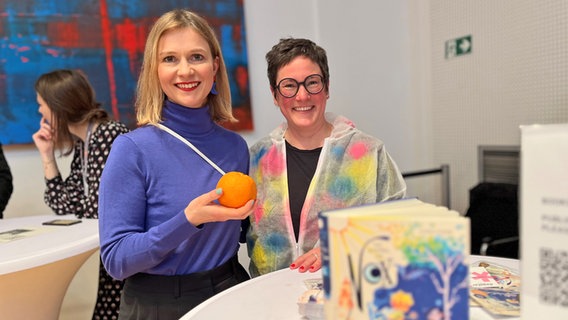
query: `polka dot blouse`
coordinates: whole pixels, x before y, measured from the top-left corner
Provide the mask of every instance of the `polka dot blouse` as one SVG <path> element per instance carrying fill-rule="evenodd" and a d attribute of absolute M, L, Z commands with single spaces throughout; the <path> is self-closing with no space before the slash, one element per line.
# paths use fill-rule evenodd
<path fill-rule="evenodd" d="M 79 140 L 74 146 L 74 152 L 69 175 L 64 181 L 60 174 L 52 179 L 46 179 L 46 190 L 44 196 L 45 203 L 58 215 L 69 214 L 74 214 L 79 218 L 98 218 L 98 197 L 99 181 L 107 158 L 110 152 L 111 146 L 114 140 L 118 135 L 130 131 L 125 125 L 119 122 L 111 121 L 100 123 L 91 136 L 89 144 L 87 160 L 87 168 L 85 176 L 88 190 L 85 192 L 83 177 L 82 154 L 84 146 L 83 142 Z"/>

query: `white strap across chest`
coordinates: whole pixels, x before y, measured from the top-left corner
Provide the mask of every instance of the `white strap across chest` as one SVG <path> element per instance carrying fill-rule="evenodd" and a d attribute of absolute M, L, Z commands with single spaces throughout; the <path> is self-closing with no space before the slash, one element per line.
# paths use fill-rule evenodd
<path fill-rule="evenodd" d="M 162 124 L 157 124 L 156 126 L 161 129 L 165 131 L 178 139 L 188 146 L 193 150 L 207 162 L 220 173 L 223 175 L 226 173 L 220 168 L 205 155 L 196 147 L 190 142 L 174 131 L 166 126 Z"/>

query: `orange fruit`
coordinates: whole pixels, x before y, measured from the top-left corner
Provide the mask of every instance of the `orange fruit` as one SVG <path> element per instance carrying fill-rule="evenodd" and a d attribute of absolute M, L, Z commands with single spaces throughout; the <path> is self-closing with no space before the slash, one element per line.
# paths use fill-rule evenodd
<path fill-rule="evenodd" d="M 222 188 L 223 193 L 218 200 L 220 204 L 227 207 L 236 208 L 242 207 L 244 205 L 250 200 L 256 199 L 256 194 L 257 192 L 256 185 L 253 179 L 249 176 L 240 172 L 232 171 L 223 175 L 217 183 L 217 188 Z"/>

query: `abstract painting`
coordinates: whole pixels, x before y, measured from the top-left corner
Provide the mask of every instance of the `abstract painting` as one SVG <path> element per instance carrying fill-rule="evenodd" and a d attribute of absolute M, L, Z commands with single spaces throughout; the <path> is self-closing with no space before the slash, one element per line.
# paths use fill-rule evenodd
<path fill-rule="evenodd" d="M 95 90 L 97 99 L 114 118 L 126 124 L 131 128 L 135 128 L 134 101 L 136 84 L 142 60 L 146 36 L 154 21 L 163 13 L 175 8 L 187 8 L 205 17 L 214 29 L 220 41 L 230 80 L 233 110 L 240 122 L 223 126 L 236 131 L 252 130 L 252 115 L 249 91 L 248 68 L 243 0 L 197 0 L 187 1 L 164 0 L 156 1 L 108 0 L 78 1 L 56 0 L 10 0 L 0 2 L 0 144 L 27 144 L 32 142 L 31 136 L 38 128 L 40 119 L 34 86 L 36 79 L 42 74 L 59 68 L 80 69 L 86 73 Z"/>

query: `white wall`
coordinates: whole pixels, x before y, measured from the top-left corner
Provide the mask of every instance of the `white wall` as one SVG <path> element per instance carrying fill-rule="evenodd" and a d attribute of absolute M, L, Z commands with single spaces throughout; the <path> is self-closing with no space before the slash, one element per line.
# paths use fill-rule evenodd
<path fill-rule="evenodd" d="M 428 10 L 427 1 L 361 1 L 321 0 L 279 2 L 275 1 L 245 0 L 245 15 L 249 53 L 249 66 L 255 131 L 242 135 L 251 143 L 265 135 L 282 121 L 283 117 L 273 103 L 267 80 L 265 54 L 280 38 L 289 36 L 310 38 L 326 49 L 330 63 L 331 89 L 328 110 L 348 116 L 363 130 L 382 139 L 402 170 L 415 170 L 433 165 L 431 157 L 426 155 L 432 144 L 428 136 L 429 126 L 424 115 L 428 114 L 427 83 L 424 78 L 428 76 L 429 61 Z"/>
<path fill-rule="evenodd" d="M 387 149 L 403 172 L 436 168 L 442 164 L 433 162 L 429 95 L 430 38 L 429 33 L 429 1 L 362 1 L 320 0 L 317 12 L 319 42 L 328 52 L 331 77 L 331 91 L 327 109 L 347 116 L 362 130 L 383 140 Z M 417 196 L 423 200 L 441 204 L 441 175 L 407 179 L 408 196 Z"/>
<path fill-rule="evenodd" d="M 328 52 L 331 77 L 331 91 L 327 109 L 343 114 L 352 119 L 359 128 L 383 140 L 391 154 L 402 168 L 412 167 L 414 158 L 406 156 L 411 153 L 414 135 L 409 128 L 414 128 L 410 110 L 414 94 L 411 89 L 412 70 L 409 13 L 406 1 L 357 1 L 348 3 L 340 0 L 322 0 L 318 12 L 320 43 Z"/>
<path fill-rule="evenodd" d="M 477 145 L 520 145 L 520 125 L 568 122 L 568 2 L 563 0 L 511 0 L 495 1 L 435 0 L 430 8 L 431 26 L 431 94 L 434 153 L 436 161 L 449 163 L 451 167 L 453 201 L 459 211 L 466 212 L 469 199 L 469 190 L 479 182 L 478 177 Z M 472 35 L 472 53 L 446 60 L 444 52 L 445 41 L 467 35 Z"/>
<path fill-rule="evenodd" d="M 281 123 L 283 117 L 274 104 L 270 92 L 266 71 L 266 64 L 265 55 L 280 38 L 291 37 L 305 37 L 315 40 L 317 26 L 315 16 L 316 0 L 303 0 L 283 1 L 245 0 L 245 25 L 247 38 L 250 90 L 252 104 L 254 127 L 254 131 L 241 134 L 250 145 L 269 133 L 275 127 Z"/>

